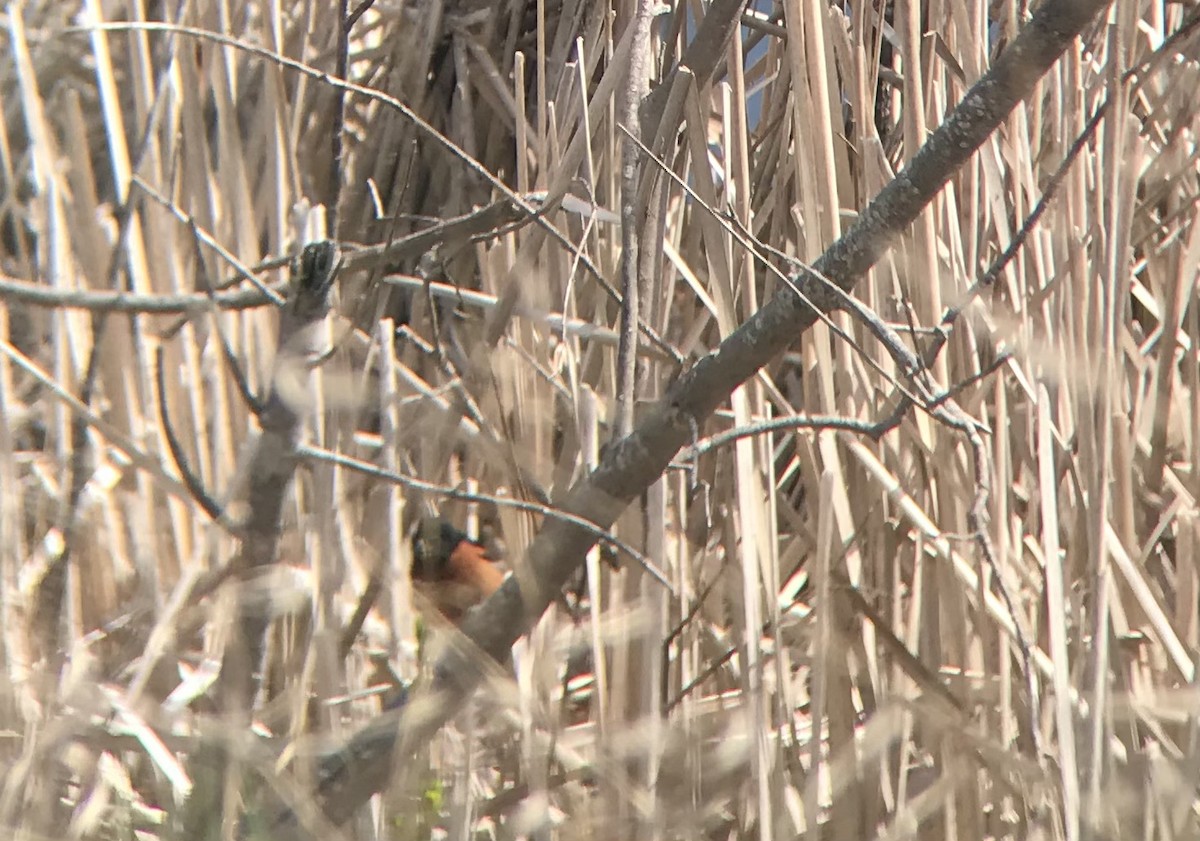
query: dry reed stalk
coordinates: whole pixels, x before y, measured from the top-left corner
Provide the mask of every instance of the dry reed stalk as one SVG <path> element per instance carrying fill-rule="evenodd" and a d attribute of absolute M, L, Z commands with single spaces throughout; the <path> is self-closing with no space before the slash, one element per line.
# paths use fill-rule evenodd
<path fill-rule="evenodd" d="M 127 21 L 93 0 L 6 7 L 0 65 L 0 546 L 6 686 L 0 693 L 0 821 L 21 837 L 165 835 L 188 795 L 196 759 L 214 745 L 238 771 L 221 782 L 248 802 L 247 830 L 283 803 L 320 833 L 315 770 L 337 777 L 337 744 L 387 746 L 399 733 L 368 688 L 453 667 L 450 691 L 405 713 L 410 751 L 350 779 L 372 788 L 393 781 L 369 817 L 353 784 L 319 798 L 346 838 L 427 837 L 435 828 L 572 838 L 586 835 L 788 837 L 1185 837 L 1197 830 L 1187 775 L 1198 749 L 1186 696 L 1195 674 L 1200 325 L 1196 296 L 1198 161 L 1194 13 L 1179 5 L 1122 3 L 1072 47 L 853 289 L 862 304 L 802 332 L 799 317 L 777 353 L 728 400 L 706 356 L 785 287 L 793 258 L 814 261 L 857 219 L 1027 25 L 1019 4 L 713 3 L 425 3 L 340 3 L 131 4 Z M 282 502 L 283 545 L 311 547 L 312 568 L 280 568 L 267 690 L 240 712 L 266 730 L 212 725 L 211 702 L 228 586 L 216 586 L 238 543 L 181 479 L 157 407 L 164 406 L 187 465 L 221 505 L 249 468 L 250 392 L 263 394 L 276 339 L 272 306 L 299 202 L 335 202 L 346 278 L 299 483 Z M 404 522 L 432 507 L 503 533 L 526 598 L 491 605 L 468 622 L 469 645 L 437 666 L 414 655 Z M 657 423 L 652 402 L 693 384 L 712 389 L 693 419 L 637 455 L 645 471 L 613 472 L 619 396 L 634 430 Z M 507 673 L 434 740 L 480 666 L 535 620 L 512 692 Z M 641 297 L 633 368 L 617 363 L 622 260 Z M 607 525 L 625 498 L 636 502 L 615 528 L 623 570 L 611 571 L 571 513 Z M 586 564 L 584 601 L 537 618 L 566 576 L 558 557 Z M 632 140 L 630 64 L 644 52 L 651 84 Z M 568 491 L 595 468 L 610 479 L 599 502 Z M 233 808 L 200 822 L 211 838 L 239 830 Z"/>

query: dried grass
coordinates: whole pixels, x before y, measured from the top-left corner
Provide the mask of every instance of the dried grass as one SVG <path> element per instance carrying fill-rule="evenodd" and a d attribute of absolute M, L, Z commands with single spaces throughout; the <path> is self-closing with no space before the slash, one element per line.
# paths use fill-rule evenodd
<path fill-rule="evenodd" d="M 380 688 L 415 678 L 453 633 L 427 618 L 419 644 L 405 532 L 428 509 L 504 539 L 513 566 L 572 481 L 599 461 L 605 442 L 776 292 L 790 258 L 813 261 L 920 146 L 1023 23 L 1020 3 L 895 4 L 884 27 L 877 4 L 751 3 L 727 48 L 693 50 L 742 4 L 556 1 L 370 3 L 347 37 L 346 82 L 338 81 L 338 3 L 30 2 L 6 6 L 0 65 L 0 548 L 4 680 L 0 685 L 0 823 L 13 838 L 270 837 L 253 827 L 281 801 L 321 829 L 310 795 L 314 763 L 378 713 Z M 861 316 L 844 310 L 810 330 L 694 431 L 695 443 L 615 526 L 621 571 L 591 552 L 575 593 L 549 612 L 452 725 L 405 755 L 378 805 L 324 838 L 470 837 L 1179 838 L 1200 837 L 1195 659 L 1200 645 L 1200 298 L 1198 40 L 1166 38 L 1196 17 L 1184 4 L 1121 2 L 1064 57 L 854 291 L 918 355 L 944 340 L 928 367 L 936 392 L 954 390 L 953 413 L 910 406 L 895 428 L 877 429 L 913 384 Z M 246 393 L 265 394 L 276 352 L 275 296 L 318 204 L 347 252 L 325 358 L 308 393 L 306 450 L 284 507 L 280 557 L 262 575 L 230 577 L 257 421 Z M 228 663 L 248 608 L 271 626 L 266 672 L 242 705 L 230 704 Z M 639 252 L 640 330 L 620 332 L 622 234 Z M 644 58 L 654 89 L 641 108 L 643 127 L 682 121 L 682 133 L 624 132 L 638 106 L 625 72 Z M 382 593 L 356 633 L 345 631 L 366 591 Z M 649 46 L 631 37 L 636 10 L 653 16 Z M 947 309 L 965 309 L 946 338 L 934 332 Z M 980 483 L 986 479 L 985 542 L 978 535 Z M 197 483 L 223 513 L 219 522 L 197 501 Z M 663 78 L 682 55 L 694 71 Z M 177 437 L 190 478 L 170 452 Z"/>

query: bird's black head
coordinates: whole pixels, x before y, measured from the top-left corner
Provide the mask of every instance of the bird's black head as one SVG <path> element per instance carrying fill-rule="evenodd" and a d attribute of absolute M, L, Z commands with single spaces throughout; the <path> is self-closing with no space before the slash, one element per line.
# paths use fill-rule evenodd
<path fill-rule="evenodd" d="M 467 535 L 440 517 L 427 517 L 420 520 L 412 537 L 413 560 L 412 575 L 416 580 L 433 581 L 444 580 L 450 577 L 449 562 L 451 555 L 461 542 L 466 541 L 470 542 Z"/>

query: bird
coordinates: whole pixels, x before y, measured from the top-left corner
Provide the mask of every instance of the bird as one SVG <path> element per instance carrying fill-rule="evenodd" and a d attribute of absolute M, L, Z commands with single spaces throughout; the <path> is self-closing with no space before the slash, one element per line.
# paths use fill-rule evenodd
<path fill-rule="evenodd" d="M 467 610 L 484 601 L 500 587 L 506 576 L 503 567 L 489 555 L 487 548 L 440 516 L 421 519 L 412 536 L 412 579 L 437 610 L 451 622 L 457 625 Z"/>

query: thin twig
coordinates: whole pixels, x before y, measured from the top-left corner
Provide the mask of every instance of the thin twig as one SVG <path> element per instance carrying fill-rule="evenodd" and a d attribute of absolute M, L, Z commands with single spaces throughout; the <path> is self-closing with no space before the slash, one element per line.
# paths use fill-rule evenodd
<path fill-rule="evenodd" d="M 394 483 L 414 490 L 463 502 L 484 503 L 540 515 L 548 519 L 561 520 L 591 533 L 599 542 L 609 545 L 626 555 L 643 569 L 673 596 L 676 592 L 666 575 L 647 557 L 606 530 L 582 518 L 550 505 L 479 492 L 466 491 L 456 487 L 426 481 L 402 473 L 390 471 L 368 462 L 311 445 L 299 445 L 297 452 L 303 457 L 330 463 L 358 473 Z"/>
<path fill-rule="evenodd" d="M 168 410 L 164 363 L 164 349 L 161 345 L 156 349 L 155 360 L 155 372 L 158 397 L 158 409 L 168 448 L 175 466 L 185 486 L 191 494 L 193 499 L 211 519 L 224 527 L 232 533 L 237 533 L 237 526 L 228 517 L 226 513 L 204 487 L 202 482 L 191 469 L 181 443 L 172 426 Z"/>
<path fill-rule="evenodd" d="M 267 297 L 258 289 L 240 290 L 236 292 L 208 292 L 179 295 L 162 295 L 142 294 L 119 291 L 114 292 L 59 289 L 0 275 L 0 297 L 14 302 L 46 308 L 80 309 L 99 313 L 161 315 L 189 314 L 201 312 L 212 306 L 225 310 L 240 310 L 258 308 L 268 303 Z M 273 294 L 278 294 L 287 284 L 282 283 L 266 287 Z"/>

